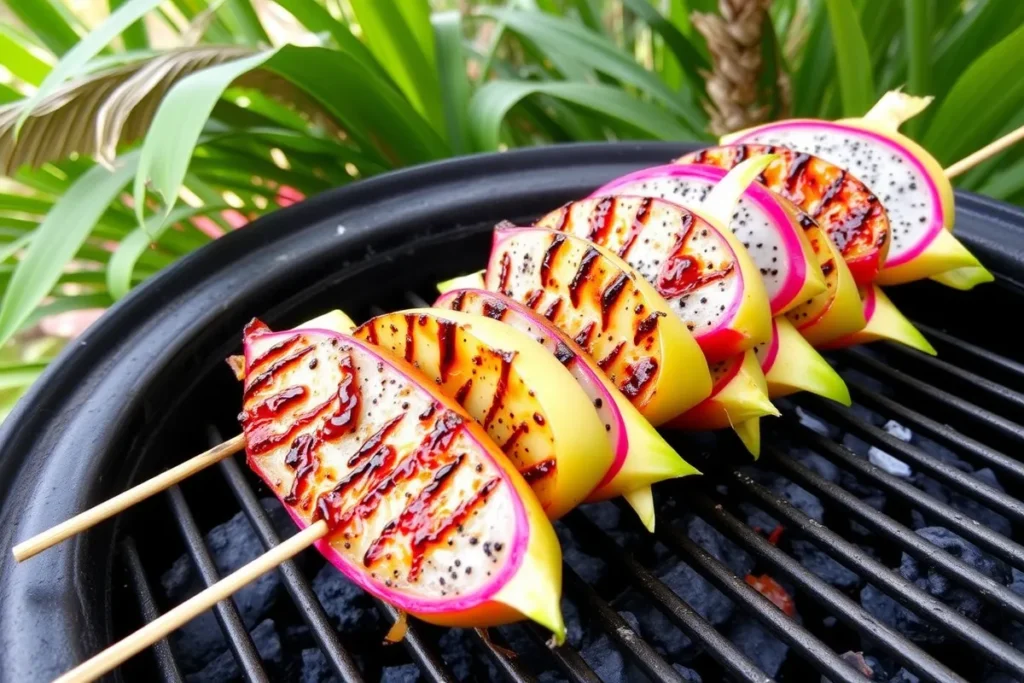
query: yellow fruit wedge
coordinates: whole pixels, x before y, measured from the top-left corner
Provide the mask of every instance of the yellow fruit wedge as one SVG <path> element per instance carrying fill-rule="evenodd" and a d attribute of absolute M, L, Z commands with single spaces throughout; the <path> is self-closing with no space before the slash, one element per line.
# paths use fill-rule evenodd
<path fill-rule="evenodd" d="M 832 367 L 809 343 L 785 317 L 779 317 L 773 320 L 774 333 L 771 343 L 757 346 L 755 352 L 766 379 L 769 397 L 777 398 L 801 391 L 807 391 L 849 406 L 851 402 L 849 392 L 842 378 Z"/>
<path fill-rule="evenodd" d="M 917 328 L 902 314 L 878 286 L 872 286 L 861 289 L 865 317 L 867 321 L 866 327 L 860 331 L 818 347 L 823 349 L 840 348 L 882 340 L 894 341 L 931 355 L 937 355 L 936 350 Z"/>
<path fill-rule="evenodd" d="M 703 400 L 711 392 L 711 381 L 702 352 L 685 326 L 655 289 L 610 250 L 570 234 L 537 228 L 497 227 L 485 278 L 487 289 L 504 294 L 539 313 L 574 340 L 591 356 L 617 387 L 653 425 L 661 424 Z"/>
<path fill-rule="evenodd" d="M 372 318 L 354 331 L 353 336 L 410 363 L 445 395 L 463 407 L 482 427 L 531 486 L 549 518 L 556 520 L 587 499 L 612 463 L 614 455 L 604 425 L 589 398 L 566 368 L 528 334 L 489 318 L 451 310 L 421 308 L 389 313 Z"/>

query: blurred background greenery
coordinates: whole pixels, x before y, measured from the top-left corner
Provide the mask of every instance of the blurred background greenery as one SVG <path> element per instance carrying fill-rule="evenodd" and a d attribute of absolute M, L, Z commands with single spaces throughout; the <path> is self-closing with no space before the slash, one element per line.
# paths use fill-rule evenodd
<path fill-rule="evenodd" d="M 649 139 L 713 141 L 717 135 L 771 119 L 795 116 L 834 118 L 863 114 L 883 91 L 898 87 L 936 100 L 904 128 L 946 165 L 1024 123 L 1024 81 L 1019 72 L 1024 49 L 1024 3 L 1019 0 L 446 0 L 14 0 L 0 11 L 0 417 L 69 339 L 134 286 L 189 252 L 261 215 L 309 195 L 399 167 L 467 153 L 569 141 Z M 1024 205 L 1024 147 L 1020 145 L 957 179 L 962 187 Z"/>

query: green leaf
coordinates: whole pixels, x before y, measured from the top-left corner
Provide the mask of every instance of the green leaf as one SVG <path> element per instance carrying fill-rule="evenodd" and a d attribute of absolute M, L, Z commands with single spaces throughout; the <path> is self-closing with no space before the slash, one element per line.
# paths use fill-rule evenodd
<path fill-rule="evenodd" d="M 147 29 L 143 20 L 139 19 L 123 31 L 121 35 L 124 45 L 127 50 L 146 50 L 149 46 L 149 39 Z M 130 0 L 108 0 L 109 12 L 115 11 Z"/>
<path fill-rule="evenodd" d="M 115 300 L 121 299 L 130 289 L 136 264 L 141 256 L 153 243 L 157 243 L 166 231 L 173 225 L 199 215 L 224 209 L 225 206 L 182 207 L 176 208 L 164 222 L 153 216 L 146 226 L 138 227 L 122 241 L 111 257 L 106 272 L 106 283 L 110 296 Z"/>
<path fill-rule="evenodd" d="M 1019 57 L 1024 49 L 1024 26 L 1020 26 L 1012 33 L 988 50 L 961 74 L 945 99 L 941 103 L 924 136 L 922 144 L 945 165 L 965 156 L 991 141 L 992 132 L 999 129 L 1003 121 L 1013 115 L 1024 106 L 1024 80 L 1020 73 Z"/>
<path fill-rule="evenodd" d="M 604 28 L 600 20 L 600 10 L 592 0 L 571 0 L 572 4 L 577 8 L 581 22 L 591 30 L 599 34 L 604 32 Z"/>
<path fill-rule="evenodd" d="M 934 95 L 939 98 L 946 94 L 959 76 L 987 49 L 1001 40 L 1024 22 L 1024 3 L 1013 0 L 983 0 L 976 3 L 942 35 L 932 50 L 933 59 Z"/>
<path fill-rule="evenodd" d="M 275 2 L 295 17 L 295 19 L 313 33 L 326 32 L 332 37 L 339 48 L 366 64 L 368 68 L 376 68 L 383 77 L 390 78 L 363 43 L 354 36 L 347 24 L 334 19 L 324 6 L 316 0 L 275 0 Z"/>
<path fill-rule="evenodd" d="M 686 101 L 670 89 L 654 75 L 636 63 L 631 56 L 618 48 L 607 39 L 571 21 L 541 13 L 485 8 L 477 13 L 505 23 L 508 28 L 532 41 L 548 54 L 569 57 L 621 81 L 640 92 L 657 99 L 683 119 L 688 127 L 690 135 L 702 137 L 706 114 L 693 103 Z"/>
<path fill-rule="evenodd" d="M 470 94 L 470 85 L 465 56 L 462 44 L 463 34 L 461 16 L 456 10 L 435 14 L 432 18 L 435 34 L 438 69 L 448 140 L 454 154 L 464 154 L 470 151 L 471 145 L 468 118 L 468 106 Z"/>
<path fill-rule="evenodd" d="M 33 232 L 27 232 L 20 237 L 0 247 L 0 264 L 6 261 L 30 243 L 33 237 Z"/>
<path fill-rule="evenodd" d="M 908 65 L 907 89 L 910 94 L 922 96 L 930 95 L 931 51 L 932 29 L 931 9 L 929 0 L 904 0 L 905 42 Z M 920 129 L 922 119 L 914 116 L 905 126 L 905 132 L 912 137 L 916 137 Z"/>
<path fill-rule="evenodd" d="M 434 59 L 432 54 L 425 53 L 416 37 L 419 27 L 414 31 L 407 23 L 395 3 L 376 0 L 349 0 L 362 31 L 363 40 L 382 66 L 387 70 L 417 111 L 439 131 L 444 129 L 440 98 L 440 88 L 436 73 L 433 68 Z M 422 0 L 403 0 L 409 2 L 417 3 Z"/>
<path fill-rule="evenodd" d="M 10 28 L 0 22 L 0 64 L 20 80 L 38 87 L 52 67 L 33 53 L 20 37 Z"/>
<path fill-rule="evenodd" d="M 57 202 L 35 232 L 32 241 L 14 273 L 0 305 L 0 344 L 6 342 L 24 323 L 57 282 L 65 266 L 83 244 L 102 214 L 135 173 L 139 153 L 133 152 L 119 158 L 113 173 L 100 166 L 94 166 L 76 181 Z"/>
<path fill-rule="evenodd" d="M 80 38 L 78 34 L 61 12 L 57 10 L 50 0 L 16 0 L 5 4 L 45 46 L 58 55 L 63 55 L 74 47 L 78 43 Z"/>
<path fill-rule="evenodd" d="M 133 23 L 161 2 L 161 0 L 130 0 L 112 14 L 99 26 L 71 48 L 48 74 L 38 89 L 24 104 L 16 126 L 17 132 L 38 103 L 54 92 L 66 80 L 82 73 L 88 61 L 100 53 L 106 45 Z"/>
<path fill-rule="evenodd" d="M 215 66 L 193 74 L 175 85 L 164 98 L 151 124 L 142 147 L 133 192 L 135 210 L 140 226 L 148 224 L 145 218 L 146 181 L 150 181 L 154 191 L 164 204 L 164 218 L 168 216 L 176 201 L 194 149 L 215 104 L 232 81 L 267 62 L 277 51 L 265 51 L 245 58 Z"/>
<path fill-rule="evenodd" d="M 75 310 L 107 308 L 114 303 L 109 294 L 104 292 L 57 297 L 51 302 L 37 308 L 25 319 L 20 329 L 30 328 L 46 317 Z"/>
<path fill-rule="evenodd" d="M 674 118 L 657 107 L 633 98 L 621 90 L 610 86 L 595 84 L 560 82 L 522 82 L 492 81 L 483 86 L 473 97 L 470 103 L 470 119 L 478 149 L 485 150 L 498 149 L 501 125 L 510 109 L 521 100 L 531 95 L 541 93 L 587 109 L 602 115 L 625 123 L 656 138 L 668 140 L 683 140 L 691 138 L 691 134 Z"/>
<path fill-rule="evenodd" d="M 401 0 L 396 5 L 410 31 L 414 37 L 420 50 L 429 61 L 432 68 L 436 65 L 435 54 L 435 36 L 431 21 L 431 8 L 428 0 Z"/>
<path fill-rule="evenodd" d="M 649 0 L 624 0 L 624 4 L 648 25 L 656 33 L 664 40 L 665 44 L 672 52 L 692 86 L 699 91 L 704 91 L 704 81 L 698 70 L 710 70 L 710 66 L 703 56 L 683 33 L 651 4 Z"/>
<path fill-rule="evenodd" d="M 22 94 L 5 84 L 0 83 L 0 105 L 7 104 L 22 99 Z"/>
<path fill-rule="evenodd" d="M 824 2 L 811 3 L 807 41 L 795 72 L 793 82 L 793 112 L 795 116 L 816 116 L 828 84 L 835 79 L 835 66 L 832 34 L 828 19 L 828 13 Z"/>
<path fill-rule="evenodd" d="M 1024 159 L 1019 159 L 1010 166 L 1001 168 L 990 176 L 988 180 L 979 188 L 979 192 L 1000 199 L 1007 200 L 1024 191 Z"/>
<path fill-rule="evenodd" d="M 0 391 L 26 387 L 33 383 L 42 373 L 47 368 L 47 363 L 18 363 L 16 364 L 6 364 L 0 365 Z"/>
<path fill-rule="evenodd" d="M 832 35 L 834 44 L 840 91 L 842 98 L 843 111 L 846 116 L 860 116 L 867 112 L 873 104 L 875 97 L 869 50 L 856 13 L 851 0 L 826 0 Z"/>

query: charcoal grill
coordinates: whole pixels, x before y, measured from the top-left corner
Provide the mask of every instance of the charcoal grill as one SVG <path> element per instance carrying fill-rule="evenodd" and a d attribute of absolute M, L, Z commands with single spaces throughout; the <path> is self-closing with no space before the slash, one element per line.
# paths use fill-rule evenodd
<path fill-rule="evenodd" d="M 1024 301 L 1024 212 L 968 193 L 957 193 L 957 233 L 997 275 L 996 283 L 965 294 L 924 282 L 891 290 L 894 299 L 921 327 L 941 352 L 938 360 L 885 344 L 833 354 L 859 405 L 913 429 L 971 465 L 964 469 L 886 432 L 867 413 L 800 396 L 786 403 L 783 418 L 766 422 L 765 457 L 751 468 L 728 436 L 682 438 L 677 443 L 708 475 L 656 487 L 661 516 L 655 541 L 637 532 L 629 515 L 609 529 L 611 515 L 574 513 L 560 526 L 577 548 L 566 567 L 564 593 L 583 617 L 591 639 L 603 634 L 622 655 L 625 671 L 594 665 L 604 677 L 684 681 L 643 627 L 626 620 L 616 594 L 624 586 L 699 647 L 690 665 L 707 680 L 768 681 L 771 677 L 660 579 L 656 566 L 684 562 L 790 650 L 778 680 L 864 681 L 843 652 L 868 650 L 927 681 L 981 680 L 994 667 L 1024 679 L 1024 655 L 1001 638 L 1002 627 L 1024 618 L 1024 598 L 911 530 L 916 519 L 945 527 L 1007 566 L 1024 569 L 1024 462 L 1024 371 L 1017 338 L 1004 332 Z M 158 579 L 177 556 L 186 555 L 203 583 L 215 582 L 219 573 L 202 534 L 242 510 L 264 548 L 281 541 L 259 497 L 268 495 L 239 461 L 227 461 L 129 512 L 18 566 L 10 556 L 11 545 L 237 432 L 238 389 L 222 359 L 238 350 L 241 327 L 255 314 L 273 326 L 292 326 L 330 307 L 342 307 L 356 318 L 433 299 L 432 283 L 482 266 L 491 226 L 502 218 L 526 220 L 632 170 L 665 162 L 690 149 L 683 145 L 644 143 L 569 145 L 466 158 L 389 174 L 326 193 L 275 213 L 192 254 L 127 297 L 66 350 L 4 424 L 0 441 L 0 494 L 3 498 L 0 589 L 0 679 L 20 682 L 49 680 L 169 608 Z M 383 645 L 383 631 L 399 615 L 377 602 L 379 627 L 355 638 L 337 634 L 311 587 L 311 551 L 282 566 L 278 619 L 304 629 L 335 677 L 345 681 L 375 680 L 385 666 L 412 662 L 426 681 L 458 680 L 440 629 L 413 622 L 402 645 Z M 484 677 L 499 674 L 509 680 L 600 680 L 596 669 L 571 645 L 544 651 L 541 630 L 519 625 L 496 630 L 491 641 L 469 633 L 475 652 L 488 661 Z M 790 539 L 806 541 L 911 611 L 945 638 L 942 645 L 913 642 L 860 607 L 857 590 L 838 590 L 796 561 Z M 694 514 L 749 555 L 754 574 L 772 576 L 792 594 L 800 619 L 788 616 L 673 521 Z M 804 426 L 796 407 L 902 460 L 958 496 L 957 503 L 887 472 L 836 441 Z M 251 682 L 299 676 L 263 661 L 235 603 L 223 602 L 213 612 L 240 675 Z M 892 570 L 904 554 L 937 571 L 982 602 L 990 618 L 981 626 Z M 185 680 L 180 654 L 165 640 L 113 674 L 116 680 Z M 823 523 L 770 489 L 776 474 L 821 500 Z M 743 522 L 750 503 L 779 522 L 783 541 Z M 844 473 L 838 485 L 795 456 L 813 451 Z M 962 511 L 979 505 L 1006 519 L 999 533 Z M 593 557 L 605 573 L 600 581 L 584 578 L 572 557 Z M 990 467 L 1004 490 L 963 471 Z M 882 507 L 861 495 L 867 486 L 886 496 Z M 522 643 L 534 648 L 532 656 L 510 655 Z"/>

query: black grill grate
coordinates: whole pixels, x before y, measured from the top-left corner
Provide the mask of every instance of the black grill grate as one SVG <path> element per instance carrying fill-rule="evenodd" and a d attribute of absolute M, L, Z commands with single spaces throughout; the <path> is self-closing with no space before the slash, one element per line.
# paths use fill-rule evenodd
<path fill-rule="evenodd" d="M 1024 547 L 907 481 L 893 475 L 799 422 L 793 408 L 798 406 L 902 460 L 946 487 L 1007 518 L 1015 531 L 1024 520 L 1024 503 L 1013 494 L 1024 485 L 1024 464 L 988 444 L 1024 443 L 1024 428 L 1006 415 L 1020 415 L 1024 397 L 1016 388 L 1024 379 L 1022 365 L 923 324 L 922 328 L 956 364 L 884 344 L 834 355 L 857 403 L 935 440 L 977 467 L 992 467 L 1008 486 L 1005 493 L 877 427 L 855 411 L 810 396 L 796 396 L 764 436 L 764 455 L 755 468 L 785 477 L 821 500 L 827 515 L 863 525 L 884 546 L 882 558 L 874 557 L 845 536 L 843 530 L 825 526 L 758 482 L 750 467 L 722 454 L 732 448 L 719 444 L 713 458 L 699 462 L 706 477 L 655 487 L 660 500 L 686 501 L 661 507 L 656 539 L 724 594 L 735 606 L 756 618 L 800 660 L 790 678 L 815 673 L 833 682 L 866 680 L 812 629 L 794 621 L 726 565 L 671 523 L 684 512 L 694 513 L 753 557 L 762 572 L 790 582 L 799 605 L 832 616 L 862 640 L 849 649 L 874 648 L 926 681 L 973 681 L 983 661 L 1024 679 L 1024 654 L 888 568 L 903 552 L 980 597 L 1004 619 L 1024 619 L 1024 598 L 913 531 L 908 522 L 911 509 L 1013 567 L 1024 569 Z M 644 552 L 650 540 L 637 547 L 627 547 L 579 510 L 562 522 L 582 549 L 600 560 L 702 648 L 702 669 L 736 682 L 773 680 L 655 575 Z M 786 533 L 808 542 L 951 638 L 944 649 L 917 645 L 867 612 L 854 598 L 811 573 L 792 556 L 745 523 L 737 505 L 750 502 L 782 523 Z M 563 591 L 592 627 L 604 632 L 651 681 L 683 681 L 678 671 L 613 608 L 608 594 L 590 585 L 567 563 Z M 289 561 L 280 568 L 284 587 L 335 675 L 344 682 L 368 680 L 352 651 L 334 630 L 299 561 Z M 492 640 L 476 634 L 475 643 L 508 681 L 532 681 L 546 669 L 575 682 L 602 680 L 571 645 L 548 650 L 547 662 L 512 656 L 504 645 L 505 628 L 492 631 Z M 203 486 L 227 486 L 266 549 L 281 541 L 254 488 L 255 479 L 230 459 L 202 477 L 221 479 Z M 189 503 L 188 488 L 170 490 L 166 501 L 200 577 L 209 585 L 218 576 Z M 268 680 L 256 649 L 234 605 L 229 600 L 216 608 L 217 620 L 246 680 Z M 425 679 L 436 681 L 456 681 L 430 627 L 411 621 L 402 647 Z M 791 457 L 791 447 L 806 447 L 860 482 L 886 493 L 901 522 Z M 144 560 L 130 537 L 122 543 L 122 559 L 145 621 L 157 615 Z M 169 645 L 163 641 L 147 657 L 167 682 L 183 680 Z M 970 422 L 971 437 L 926 414 L 930 400 Z M 516 625 L 537 645 L 547 636 L 534 625 Z M 392 624 L 399 617 L 393 607 L 376 602 L 384 623 Z M 405 293 L 405 304 L 427 305 L 420 295 Z M 875 386 L 880 381 L 895 393 L 881 393 Z"/>

